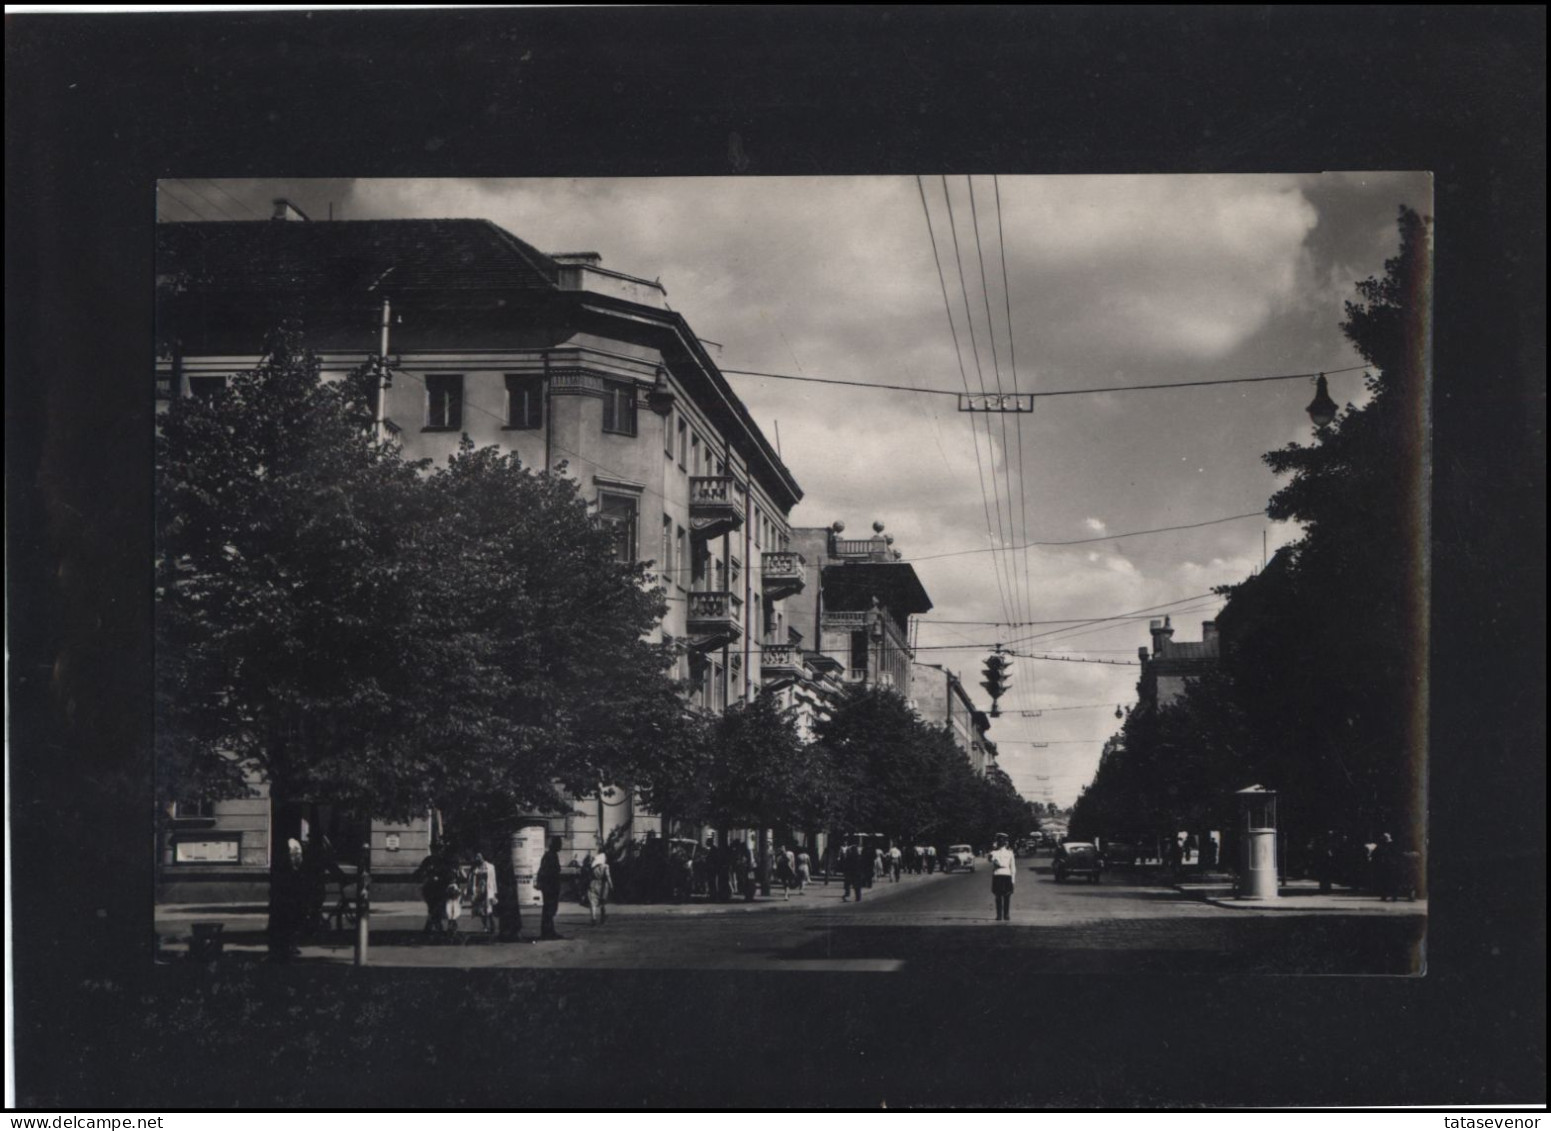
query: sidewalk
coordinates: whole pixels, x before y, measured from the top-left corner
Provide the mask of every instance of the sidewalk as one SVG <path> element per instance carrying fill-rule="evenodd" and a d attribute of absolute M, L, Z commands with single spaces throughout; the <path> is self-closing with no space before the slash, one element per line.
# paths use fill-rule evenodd
<path fill-rule="evenodd" d="M 852 905 L 842 901 L 844 883 L 837 878 L 830 883 L 810 882 L 805 892 L 784 899 L 778 887 L 769 896 L 757 895 L 751 902 L 740 897 L 722 904 L 701 898 L 685 903 L 609 903 L 609 920 L 649 919 L 835 910 Z M 260 903 L 158 904 L 153 917 L 163 946 L 176 949 L 188 945 L 195 923 L 218 922 L 225 926 L 226 947 L 258 946 L 267 922 L 268 908 Z M 413 932 L 422 929 L 427 911 L 422 901 L 374 901 L 371 918 L 373 931 Z M 867 906 L 942 878 L 945 872 L 930 876 L 903 876 L 900 882 L 877 880 L 871 889 L 865 889 L 862 904 Z M 588 922 L 588 911 L 577 902 L 567 900 L 558 905 L 556 923 L 561 930 Z M 522 907 L 523 935 L 528 938 L 537 933 L 541 908 L 532 905 Z M 465 909 L 458 923 L 464 934 L 480 932 L 480 921 Z"/>
<path fill-rule="evenodd" d="M 1370 915 L 1427 915 L 1428 903 L 1425 898 L 1385 902 L 1375 895 L 1346 889 L 1335 889 L 1322 893 L 1316 880 L 1296 880 L 1281 884 L 1277 900 L 1259 900 L 1236 897 L 1232 879 L 1214 877 L 1197 881 L 1183 881 L 1173 885 L 1182 895 L 1226 908 L 1248 911 L 1316 912 Z"/>

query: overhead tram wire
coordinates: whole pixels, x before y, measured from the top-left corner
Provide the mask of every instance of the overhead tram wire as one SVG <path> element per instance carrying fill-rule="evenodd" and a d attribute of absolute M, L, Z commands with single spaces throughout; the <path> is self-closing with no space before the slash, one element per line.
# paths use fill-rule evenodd
<path fill-rule="evenodd" d="M 1055 397 L 1185 388 L 1296 380 L 1309 380 L 1319 376 L 1372 370 L 1374 365 L 1361 365 L 1288 374 L 1121 386 L 1030 391 L 1021 395 L 1035 399 Z M 806 376 L 718 367 L 723 374 L 828 384 L 933 395 L 958 397 L 964 394 L 957 390 Z"/>
<path fill-rule="evenodd" d="M 993 173 L 993 186 L 995 193 L 999 254 L 1003 280 L 1004 305 L 1007 323 L 1011 373 L 1015 396 L 1021 392 L 1016 362 L 1016 338 L 1012 317 L 1003 225 L 1003 217 L 999 188 L 999 177 Z M 1024 536 L 1028 537 L 1029 530 L 1027 484 L 1024 461 L 1022 429 L 1022 414 L 1014 414 L 1014 427 L 1017 439 L 1020 496 Z M 1029 569 L 1028 547 L 1024 546 L 1024 577 L 1030 608 L 1032 607 L 1032 587 Z"/>
<path fill-rule="evenodd" d="M 960 282 L 972 352 L 982 395 L 988 393 L 976 339 L 956 223 L 946 176 L 942 174 L 941 179 L 953 243 L 956 267 Z M 1008 540 L 1002 520 L 1001 500 L 994 462 L 994 440 L 991 433 L 990 415 L 986 413 L 985 420 L 988 457 L 992 459 L 991 476 L 992 491 L 995 504 L 998 541 L 1004 553 Z M 1005 556 L 1002 562 L 1003 573 L 1008 577 L 1008 594 L 1004 594 L 1004 605 L 1010 616 L 1016 616 L 1017 600 L 1011 594 L 1013 583 Z M 970 424 L 973 430 L 973 415 Z"/>
<path fill-rule="evenodd" d="M 216 181 L 210 178 L 200 178 L 205 181 L 227 198 L 259 219 L 264 219 L 263 214 L 257 209 L 245 203 L 226 190 Z"/>
<path fill-rule="evenodd" d="M 935 234 L 925 193 L 922 178 L 918 175 L 916 179 L 940 284 L 941 291 L 955 349 L 955 356 L 960 371 L 965 395 L 969 394 L 969 387 L 956 328 L 953 317 Z M 985 488 L 984 471 L 980 456 L 978 441 L 972 429 L 972 438 L 983 505 L 987 525 L 988 543 L 993 541 L 989 504 Z M 993 568 L 1005 612 L 1008 606 L 1000 572 L 993 556 Z"/>
<path fill-rule="evenodd" d="M 987 279 L 972 176 L 966 175 L 975 243 L 994 375 L 998 396 L 1004 395 Z M 1007 433 L 1007 414 L 998 414 L 1002 440 L 1003 479 L 1007 489 L 1008 526 L 1012 534 L 1011 542 L 1020 541 L 1013 503 L 1014 496 L 1011 471 L 1010 446 Z M 1027 617 L 1029 613 L 1026 568 L 1023 572 L 1024 584 L 1021 592 L 1018 587 L 1017 550 L 1009 549 L 1009 562 L 1014 578 L 1015 614 Z M 1021 537 L 1027 538 L 1026 529 Z"/>
<path fill-rule="evenodd" d="M 176 179 L 179 185 L 186 188 L 227 220 L 236 222 L 237 218 L 233 216 L 203 193 L 194 185 L 183 179 Z"/>
<path fill-rule="evenodd" d="M 1071 540 L 1041 540 L 1027 543 L 1027 547 L 1063 547 L 1089 544 L 1145 535 L 1195 529 L 1251 518 L 1265 518 L 1264 511 L 1243 513 L 1200 522 Z M 984 552 L 984 550 L 975 549 L 912 557 L 906 560 L 916 563 Z"/>
<path fill-rule="evenodd" d="M 196 208 L 185 200 L 178 194 L 173 192 L 169 181 L 163 181 L 157 185 L 158 192 L 166 194 L 168 198 L 172 200 L 200 221 L 208 221 L 207 217 Z"/>

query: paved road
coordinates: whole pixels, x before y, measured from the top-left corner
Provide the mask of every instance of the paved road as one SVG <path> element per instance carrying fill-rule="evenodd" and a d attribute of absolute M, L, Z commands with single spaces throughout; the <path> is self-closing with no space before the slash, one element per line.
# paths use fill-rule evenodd
<path fill-rule="evenodd" d="M 862 903 L 840 902 L 838 885 L 790 900 L 723 907 L 620 907 L 601 927 L 591 927 L 579 908 L 564 908 L 560 924 L 565 940 L 535 944 L 500 943 L 468 936 L 455 945 L 422 936 L 419 911 L 403 904 L 374 916 L 371 957 L 373 966 L 554 969 L 559 968 L 888 973 L 974 966 L 991 971 L 1008 964 L 1023 972 L 1329 973 L 1398 974 L 1418 972 L 1425 917 L 1418 912 L 1375 916 L 1243 911 L 1183 898 L 1172 889 L 1141 884 L 1112 873 L 1102 884 L 1054 884 L 1044 858 L 1021 861 L 1011 922 L 995 922 L 987 868 L 948 876 L 912 877 L 875 887 Z M 235 948 L 262 946 L 262 916 L 227 919 L 227 936 Z M 350 962 L 350 942 L 342 936 L 305 948 L 303 962 Z M 162 923 L 164 933 L 177 938 L 188 926 L 176 916 Z"/>

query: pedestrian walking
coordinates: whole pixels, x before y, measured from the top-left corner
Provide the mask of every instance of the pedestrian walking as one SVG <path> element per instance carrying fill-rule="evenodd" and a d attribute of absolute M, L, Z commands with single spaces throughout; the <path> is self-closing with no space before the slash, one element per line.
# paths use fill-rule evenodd
<path fill-rule="evenodd" d="M 806 849 L 801 849 L 796 856 L 796 869 L 798 894 L 803 894 L 811 878 L 811 858 Z"/>
<path fill-rule="evenodd" d="M 542 900 L 540 939 L 545 940 L 557 940 L 563 938 L 555 930 L 555 918 L 559 903 L 561 884 L 561 866 L 558 858 L 563 838 L 556 836 L 550 839 L 548 848 L 541 859 L 536 878 L 536 885 Z"/>
<path fill-rule="evenodd" d="M 586 884 L 585 896 L 592 926 L 598 926 L 606 922 L 606 908 L 613 891 L 612 875 L 606 853 L 600 849 L 583 862 L 583 873 Z"/>
<path fill-rule="evenodd" d="M 1010 921 L 1010 905 L 1016 878 L 1016 857 L 1009 845 L 1009 839 L 1006 834 L 998 833 L 995 839 L 995 846 L 989 855 L 989 861 L 993 866 L 992 888 L 995 904 L 997 921 Z"/>
<path fill-rule="evenodd" d="M 305 879 L 302 874 L 303 854 L 300 842 L 293 838 L 288 841 L 286 852 L 276 858 L 270 879 L 267 934 L 269 961 L 283 963 L 300 954 L 298 941 L 303 928 L 308 898 Z"/>
<path fill-rule="evenodd" d="M 754 855 L 748 843 L 743 841 L 738 848 L 737 877 L 745 902 L 752 902 L 755 897 L 758 877 Z"/>
<path fill-rule="evenodd" d="M 497 916 L 498 890 L 495 865 L 486 861 L 481 853 L 476 852 L 471 865 L 466 889 L 468 901 L 472 911 L 480 920 L 487 935 L 494 936 L 498 928 Z"/>
<path fill-rule="evenodd" d="M 427 917 L 424 929 L 425 934 L 450 933 L 456 930 L 456 918 L 461 905 L 458 899 L 458 870 L 455 858 L 450 849 L 444 846 L 441 851 L 427 854 L 411 878 L 421 883 L 421 892 L 427 908 Z"/>
<path fill-rule="evenodd" d="M 899 883 L 901 876 L 903 853 L 897 844 L 888 849 L 888 868 L 894 882 Z"/>
<path fill-rule="evenodd" d="M 783 899 L 789 900 L 791 890 L 796 884 L 796 873 L 792 855 L 783 845 L 778 848 L 775 860 L 776 881 L 780 883 L 783 893 Z"/>

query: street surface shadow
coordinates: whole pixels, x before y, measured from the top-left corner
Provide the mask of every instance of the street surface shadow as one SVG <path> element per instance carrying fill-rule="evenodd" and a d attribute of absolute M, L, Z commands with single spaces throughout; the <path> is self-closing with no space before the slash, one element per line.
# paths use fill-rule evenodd
<path fill-rule="evenodd" d="M 1073 926 L 1046 926 L 991 922 L 973 926 L 935 925 L 930 926 L 846 924 L 811 928 L 814 937 L 796 947 L 771 954 L 778 963 L 902 960 L 906 969 L 914 971 L 973 963 L 979 968 L 1006 964 L 1010 970 L 1043 973 L 1138 973 L 1292 975 L 1414 975 L 1421 971 L 1420 953 L 1425 919 L 1400 918 L 1360 922 L 1309 919 L 1238 922 L 1231 928 L 1220 921 L 1198 921 L 1182 928 L 1172 940 L 1124 921 Z"/>

